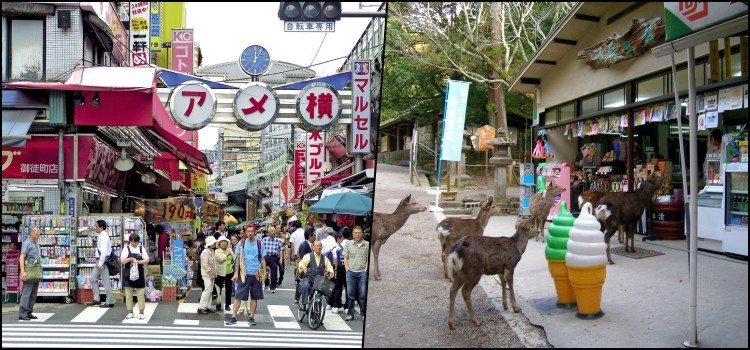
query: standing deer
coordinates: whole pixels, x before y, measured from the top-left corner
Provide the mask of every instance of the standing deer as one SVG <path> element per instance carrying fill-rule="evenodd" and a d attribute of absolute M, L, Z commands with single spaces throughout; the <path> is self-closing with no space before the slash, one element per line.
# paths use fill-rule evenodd
<path fill-rule="evenodd" d="M 596 208 L 600 200 L 607 195 L 615 192 L 611 192 L 596 190 L 590 190 L 582 193 L 578 198 L 579 208 L 582 208 L 585 203 L 591 203 L 592 208 Z M 623 231 L 625 230 L 624 226 L 618 226 L 618 239 L 619 243 L 624 243 L 625 236 Z"/>
<path fill-rule="evenodd" d="M 398 205 L 393 213 L 389 214 L 374 212 L 372 223 L 372 234 L 371 241 L 373 249 L 374 263 L 374 278 L 378 281 L 380 278 L 378 258 L 380 247 L 387 241 L 389 237 L 401 228 L 406 222 L 410 215 L 424 211 L 428 208 L 412 199 L 410 194 L 405 197 Z"/>
<path fill-rule="evenodd" d="M 510 293 L 512 309 L 516 313 L 520 312 L 515 299 L 513 285 L 513 278 L 514 270 L 525 251 L 529 239 L 537 235 L 530 219 L 519 221 L 516 225 L 516 231 L 513 237 L 501 237 L 473 236 L 465 238 L 453 246 L 448 260 L 449 270 L 453 277 L 453 283 L 450 290 L 448 325 L 451 330 L 455 330 L 454 319 L 454 305 L 458 290 L 460 288 L 472 321 L 476 327 L 480 325 L 473 308 L 471 300 L 471 294 L 473 289 L 478 283 L 483 275 L 490 275 L 497 274 L 500 278 L 502 287 L 503 309 L 508 310 L 506 295 L 506 283 Z"/>
<path fill-rule="evenodd" d="M 442 261 L 445 277 L 452 281 L 452 279 L 448 271 L 447 260 L 451 247 L 461 239 L 468 236 L 482 236 L 491 216 L 499 213 L 499 208 L 493 205 L 493 197 L 488 197 L 482 204 L 478 216 L 474 219 L 452 218 L 447 218 L 441 221 L 436 228 L 442 248 Z"/>
<path fill-rule="evenodd" d="M 615 264 L 611 258 L 610 245 L 610 240 L 616 230 L 621 226 L 627 228 L 626 232 L 625 249 L 626 252 L 635 252 L 634 237 L 636 225 L 642 214 L 646 206 L 651 203 L 653 194 L 662 186 L 665 178 L 650 175 L 641 185 L 636 191 L 629 193 L 612 193 L 602 198 L 595 209 L 596 217 L 604 223 L 605 233 L 605 240 L 607 247 L 607 257 L 610 264 Z"/>
<path fill-rule="evenodd" d="M 544 229 L 546 221 L 551 209 L 555 202 L 555 197 L 566 191 L 566 189 L 558 185 L 553 181 L 547 186 L 546 191 L 535 193 L 530 199 L 529 210 L 531 215 L 530 219 L 539 232 L 534 241 L 538 241 L 538 235 L 542 237 L 542 242 L 545 242 Z"/>

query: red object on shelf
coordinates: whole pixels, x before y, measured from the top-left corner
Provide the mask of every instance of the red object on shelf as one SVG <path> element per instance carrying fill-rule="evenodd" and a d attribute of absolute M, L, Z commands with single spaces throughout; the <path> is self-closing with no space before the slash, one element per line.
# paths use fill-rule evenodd
<path fill-rule="evenodd" d="M 84 304 L 89 303 L 93 301 L 93 294 L 92 289 L 89 289 L 77 288 L 76 293 L 76 302 L 80 304 Z"/>
<path fill-rule="evenodd" d="M 162 300 L 165 301 L 176 301 L 176 286 L 166 286 L 162 287 Z"/>

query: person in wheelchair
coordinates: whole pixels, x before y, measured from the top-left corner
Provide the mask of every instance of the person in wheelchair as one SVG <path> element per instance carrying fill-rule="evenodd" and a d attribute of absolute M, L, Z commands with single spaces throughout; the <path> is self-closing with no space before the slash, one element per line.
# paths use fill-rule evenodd
<path fill-rule="evenodd" d="M 314 281 L 316 277 L 326 275 L 330 278 L 334 278 L 334 272 L 333 267 L 329 259 L 322 254 L 322 244 L 320 241 L 316 241 L 313 245 L 313 252 L 305 255 L 300 262 L 298 267 L 302 277 L 301 282 L 301 296 L 300 301 L 302 305 L 302 310 L 306 310 L 309 296 L 311 292 Z"/>

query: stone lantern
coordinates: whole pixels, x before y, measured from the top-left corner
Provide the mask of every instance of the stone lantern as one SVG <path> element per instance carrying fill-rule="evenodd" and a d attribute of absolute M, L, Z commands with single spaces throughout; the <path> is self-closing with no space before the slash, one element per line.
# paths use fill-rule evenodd
<path fill-rule="evenodd" d="M 501 205 L 507 202 L 507 196 L 506 192 L 507 186 L 507 180 L 508 168 L 513 162 L 511 155 L 510 147 L 515 145 L 515 141 L 507 137 L 507 130 L 498 129 L 496 137 L 486 143 L 493 146 L 493 154 L 488 163 L 495 167 L 494 181 L 495 179 L 495 194 L 496 202 Z"/>

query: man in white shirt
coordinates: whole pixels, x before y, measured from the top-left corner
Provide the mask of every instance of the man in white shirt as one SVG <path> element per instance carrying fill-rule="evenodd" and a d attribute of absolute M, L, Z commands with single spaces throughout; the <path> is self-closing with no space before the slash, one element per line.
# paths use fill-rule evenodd
<path fill-rule="evenodd" d="M 106 260 L 112 251 L 112 242 L 106 230 L 108 224 L 103 220 L 97 220 L 95 230 L 97 234 L 96 266 L 92 272 L 90 278 L 93 294 L 93 301 L 90 305 L 100 305 L 101 308 L 110 308 L 114 307 L 114 300 L 112 286 L 110 280 L 109 270 L 106 264 Z M 100 301 L 99 283 L 100 277 L 104 286 L 106 294 L 106 301 L 103 305 Z"/>
<path fill-rule="evenodd" d="M 292 250 L 293 258 L 297 263 L 302 258 L 298 256 L 297 257 L 297 253 L 301 244 L 305 242 L 304 232 L 299 221 L 294 221 L 293 226 L 295 227 L 295 231 L 291 234 L 290 240 L 292 243 L 293 252 Z"/>
<path fill-rule="evenodd" d="M 327 227 L 323 229 L 323 233 L 322 246 L 323 244 L 322 255 L 326 255 L 330 252 L 336 248 L 337 244 L 336 240 L 333 236 L 335 231 L 331 227 Z M 332 262 L 335 262 L 336 257 L 334 252 L 334 256 L 330 257 L 332 260 Z"/>

